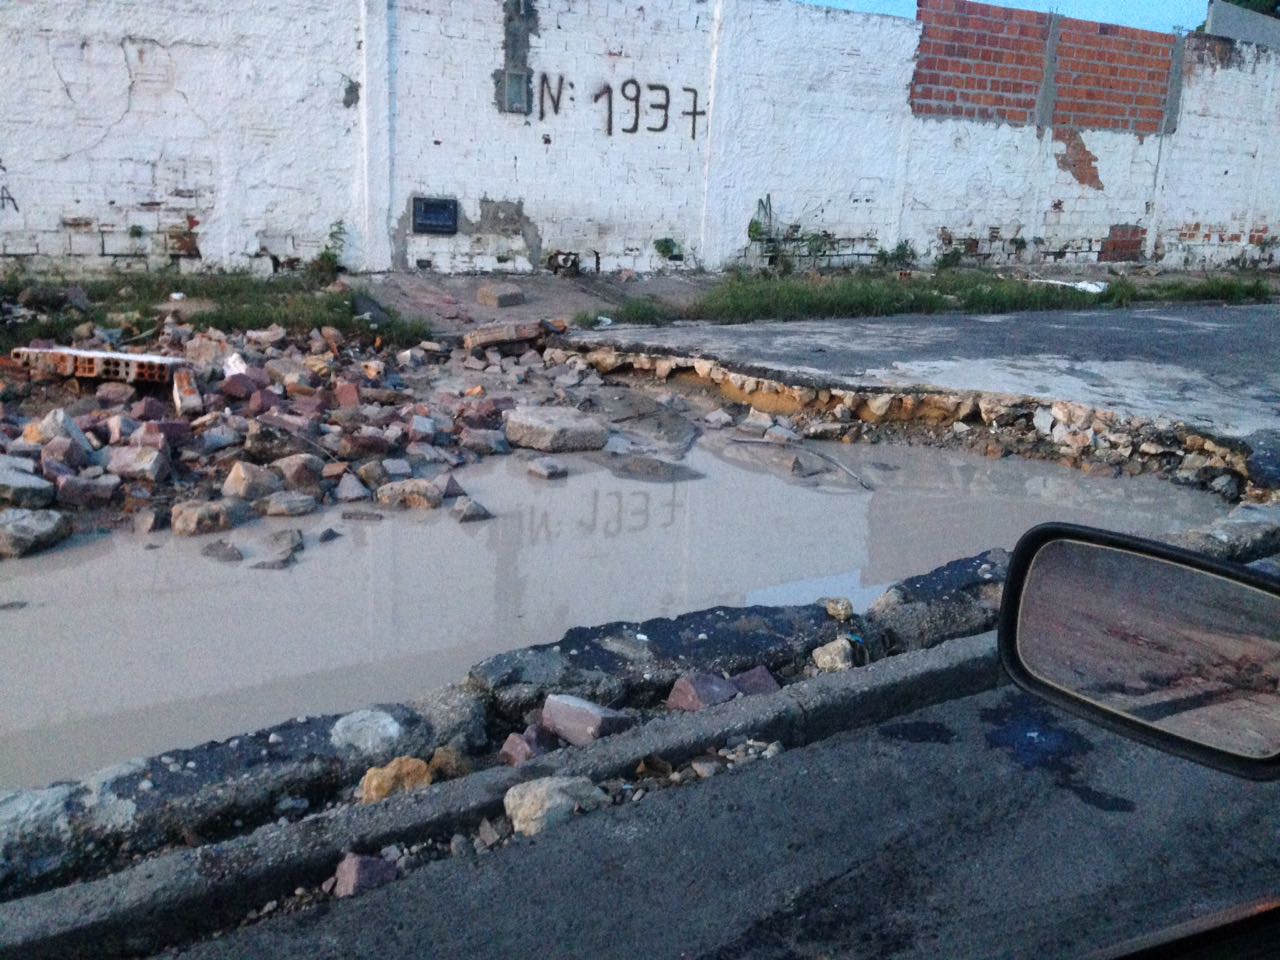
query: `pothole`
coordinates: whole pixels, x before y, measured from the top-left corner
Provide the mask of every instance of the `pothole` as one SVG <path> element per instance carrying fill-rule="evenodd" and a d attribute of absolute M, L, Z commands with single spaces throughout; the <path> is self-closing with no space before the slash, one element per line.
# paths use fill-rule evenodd
<path fill-rule="evenodd" d="M 1155 535 L 1201 525 L 1225 513 L 1225 504 L 1210 495 L 1142 476 L 1117 482 L 1043 463 L 894 445 L 747 445 L 723 433 L 705 438 L 671 469 L 672 456 L 601 455 L 564 457 L 570 476 L 550 482 L 528 476 L 526 455 L 487 459 L 456 474 L 464 487 L 496 515 L 484 524 L 458 524 L 442 510 L 422 513 L 364 509 L 365 518 L 345 519 L 340 508 L 300 519 L 259 521 L 226 534 L 244 560 L 227 562 L 203 554 L 205 540 L 119 533 L 93 537 L 9 567 L 0 600 L 0 655 L 23 680 L 0 706 L 0 789 L 33 786 L 179 745 L 224 738 L 289 717 L 346 711 L 373 703 L 406 700 L 464 676 L 470 666 L 498 652 L 555 641 L 573 626 L 671 616 L 711 607 L 802 604 L 836 594 L 866 605 L 894 581 L 997 545 L 1009 546 L 1034 523 L 1057 519 Z M 269 536 L 289 527 L 302 530 L 304 549 L 287 570 L 253 568 L 274 549 Z M 326 529 L 342 535 L 321 542 Z"/>

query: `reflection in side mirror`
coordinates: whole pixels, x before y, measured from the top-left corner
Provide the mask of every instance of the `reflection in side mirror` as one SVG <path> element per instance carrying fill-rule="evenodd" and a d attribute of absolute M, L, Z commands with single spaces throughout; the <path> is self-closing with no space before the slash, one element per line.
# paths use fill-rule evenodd
<path fill-rule="evenodd" d="M 1167 749 L 1252 777 L 1280 776 L 1280 597 L 1268 583 L 1243 571 L 1162 546 L 1081 528 L 1043 527 L 1025 536 L 1014 555 L 1002 618 L 1000 643 L 1003 660 L 1018 683 L 1056 702 Z"/>

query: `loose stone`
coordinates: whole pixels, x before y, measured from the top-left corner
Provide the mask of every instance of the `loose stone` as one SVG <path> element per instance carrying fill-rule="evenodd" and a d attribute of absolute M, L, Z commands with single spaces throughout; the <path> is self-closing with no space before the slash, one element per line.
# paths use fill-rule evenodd
<path fill-rule="evenodd" d="M 229 529 L 232 524 L 231 516 L 225 504 L 220 502 L 184 501 L 173 505 L 171 521 L 174 534 L 182 536 L 192 536 Z"/>
<path fill-rule="evenodd" d="M 334 494 L 335 499 L 340 502 L 353 502 L 370 499 L 372 495 L 368 489 L 355 474 L 348 472 L 342 475 Z"/>
<path fill-rule="evenodd" d="M 367 804 L 378 802 L 396 793 L 412 791 L 430 785 L 434 780 L 429 765 L 421 759 L 402 755 L 384 766 L 370 768 L 365 774 L 359 786 L 360 802 Z"/>
<path fill-rule="evenodd" d="M 528 474 L 543 479 L 559 479 L 567 476 L 567 468 L 558 461 L 551 458 L 539 458 L 529 463 Z"/>
<path fill-rule="evenodd" d="M 812 656 L 815 665 L 823 672 L 836 672 L 846 670 L 853 666 L 853 655 L 852 646 L 849 640 L 842 636 L 833 641 L 814 650 Z"/>
<path fill-rule="evenodd" d="M 587 812 L 609 804 L 609 797 L 585 777 L 548 777 L 516 785 L 509 789 L 504 797 L 504 808 L 516 832 L 526 836 L 533 836 L 549 828 L 568 821 L 576 810 Z"/>
<path fill-rule="evenodd" d="M 225 540 L 220 539 L 206 544 L 201 551 L 203 556 L 222 562 L 238 562 L 244 559 L 243 554 L 237 547 Z"/>
<path fill-rule="evenodd" d="M 69 536 L 73 528 L 69 517 L 55 511 L 12 508 L 0 511 L 0 558 L 15 558 L 50 547 Z"/>
<path fill-rule="evenodd" d="M 56 486 L 47 480 L 24 471 L 0 466 L 0 501 L 18 507 L 30 509 L 45 507 L 52 503 L 56 494 Z"/>
<path fill-rule="evenodd" d="M 439 507 L 443 500 L 439 491 L 431 481 L 420 479 L 412 479 L 387 483 L 379 487 L 376 493 L 376 499 L 381 504 L 392 507 L 422 509 L 431 509 Z"/>
<path fill-rule="evenodd" d="M 243 461 L 237 461 L 233 466 L 222 486 L 223 497 L 232 497 L 250 501 L 265 497 L 282 489 L 283 481 L 275 472 L 267 468 Z"/>
<path fill-rule="evenodd" d="M 845 622 L 853 618 L 854 610 L 851 601 L 846 598 L 827 598 L 822 601 L 828 615 L 839 622 Z"/>
<path fill-rule="evenodd" d="M 506 419 L 506 436 L 512 445 L 550 453 L 576 451 L 601 450 L 608 441 L 609 427 L 588 414 L 566 407 L 519 407 L 508 412 Z"/>
<path fill-rule="evenodd" d="M 291 517 L 304 515 L 315 511 L 319 505 L 312 495 L 296 491 L 286 490 L 274 493 L 259 500 L 254 506 L 258 513 L 268 516 L 286 516 Z"/>
<path fill-rule="evenodd" d="M 492 514 L 482 505 L 468 497 L 458 497 L 452 508 L 452 512 L 459 522 L 465 523 L 492 519 Z"/>

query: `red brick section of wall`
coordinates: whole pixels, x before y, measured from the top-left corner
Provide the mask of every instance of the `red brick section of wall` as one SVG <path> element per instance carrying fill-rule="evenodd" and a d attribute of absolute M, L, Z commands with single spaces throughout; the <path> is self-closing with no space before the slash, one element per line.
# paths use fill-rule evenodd
<path fill-rule="evenodd" d="M 1108 237 L 1103 239 L 1098 258 L 1098 262 L 1123 262 L 1143 260 L 1143 249 L 1147 233 L 1146 229 L 1137 225 L 1112 225 Z"/>
<path fill-rule="evenodd" d="M 1023 125 L 1037 122 L 1037 106 L 1046 83 L 1053 126 L 1070 128 L 1120 130 L 1146 135 L 1161 131 L 1167 106 L 1175 36 L 960 0 L 919 0 L 918 11 L 922 34 L 910 96 L 913 112 L 920 116 L 953 117 Z"/>
<path fill-rule="evenodd" d="M 1056 72 L 1056 99 L 1052 124 L 1080 129 L 1104 129 L 1129 131 L 1140 134 L 1153 134 L 1162 130 L 1169 90 L 1175 36 L 1065 18 L 1059 21 Z"/>
<path fill-rule="evenodd" d="M 1037 99 L 1044 79 L 1050 18 L 1047 14 L 1015 10 L 963 0 L 919 0 L 918 17 L 924 27 L 910 96 L 913 112 L 918 115 L 1000 121 L 1021 125 L 1034 122 Z"/>

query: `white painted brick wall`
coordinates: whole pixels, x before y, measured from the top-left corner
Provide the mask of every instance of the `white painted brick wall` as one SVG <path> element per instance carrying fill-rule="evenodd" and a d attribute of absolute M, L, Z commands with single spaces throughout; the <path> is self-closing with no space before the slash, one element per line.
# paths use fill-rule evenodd
<path fill-rule="evenodd" d="M 907 98 L 920 31 L 917 23 L 899 18 L 863 15 L 778 0 L 728 0 L 718 42 L 704 244 L 711 263 L 728 262 L 743 252 L 759 198 L 770 197 L 776 225 L 797 225 L 803 235 L 827 230 L 837 237 L 891 242 L 896 240 L 901 203 L 903 139 L 911 117 Z"/>
<path fill-rule="evenodd" d="M 39 254 L 41 259 L 85 258 L 86 266 L 120 265 L 116 259 L 167 263 L 182 247 L 170 235 L 189 231 L 208 266 L 244 267 L 261 252 L 267 236 L 290 237 L 304 256 L 320 248 L 333 221 L 353 218 L 360 137 L 359 111 L 343 108 L 344 76 L 358 76 L 359 53 L 350 0 L 225 5 L 197 0 L 175 0 L 162 4 L 107 0 L 21 1 L 0 10 L 0 45 L 6 52 L 0 91 L 0 183 L 14 199 L 0 210 L 0 242 L 5 253 Z"/>
<path fill-rule="evenodd" d="M 649 269 L 662 265 L 652 244 L 661 237 L 674 240 L 694 263 L 699 255 L 707 128 L 700 117 L 695 139 L 692 119 L 679 116 L 693 102 L 685 87 L 697 90 L 700 111 L 706 109 L 712 4 L 687 0 L 651 0 L 623 3 L 612 0 L 557 0 L 539 5 L 539 33 L 531 38 L 529 67 L 533 72 L 533 110 L 529 115 L 502 113 L 496 109 L 492 72 L 503 67 L 501 3 L 446 0 L 429 8 L 402 9 L 396 26 L 394 174 L 391 200 L 394 261 L 402 267 L 429 260 L 436 270 L 531 269 L 555 250 L 576 251 L 593 266 L 592 251 L 600 252 L 603 269 Z M 409 227 L 414 196 L 454 198 L 460 203 L 464 226 L 458 237 L 414 236 Z M 496 233 L 481 224 L 486 204 L 520 205 L 526 225 Z M 612 135 L 608 123 L 609 99 L 613 104 Z"/>
<path fill-rule="evenodd" d="M 1280 181 L 1275 174 L 1275 158 L 1280 150 L 1280 102 L 1277 98 L 1277 76 L 1280 72 L 1280 52 L 1240 43 L 1233 48 L 1237 59 L 1225 65 L 1199 64 L 1184 77 L 1178 132 L 1166 144 L 1156 202 L 1160 221 L 1159 239 L 1167 261 L 1174 265 L 1194 267 L 1223 263 L 1236 256 L 1257 257 L 1262 251 L 1247 247 L 1250 232 L 1259 228 L 1280 229 Z"/>
<path fill-rule="evenodd" d="M 785 0 L 535 0 L 540 28 L 529 44 L 534 100 L 530 115 L 499 112 L 492 75 L 503 66 L 503 0 L 264 0 L 255 4 L 206 0 L 11 0 L 0 13 L 0 205 L 0 257 L 75 268 L 216 267 L 256 269 L 316 255 L 336 220 L 347 226 L 347 263 L 371 270 L 429 262 L 438 270 L 533 270 L 553 250 L 576 251 L 590 270 L 597 251 L 605 270 L 728 266 L 748 255 L 747 227 L 761 198 L 770 196 L 777 223 L 849 239 L 863 256 L 907 239 L 924 255 L 937 255 L 949 237 L 996 259 L 1030 259 L 1037 250 L 1072 262 L 1093 260 L 1113 225 L 1146 227 L 1148 249 L 1181 266 L 1221 263 L 1244 252 L 1259 229 L 1280 229 L 1280 183 L 1267 164 L 1280 145 L 1280 54 L 1243 45 L 1186 76 L 1177 134 L 1162 138 L 1084 131 L 1081 141 L 1095 159 L 1102 190 L 1082 182 L 1057 163 L 1065 147 L 1047 130 L 914 117 L 907 100 L 921 29 L 915 21 L 831 10 Z M 414 196 L 456 198 L 464 228 L 453 238 L 413 235 L 410 212 Z M 686 260 L 669 264 L 653 246 L 664 237 L 676 242 Z M 344 106 L 344 94 L 358 82 L 359 102 Z M 689 117 L 693 90 L 704 116 Z"/>

